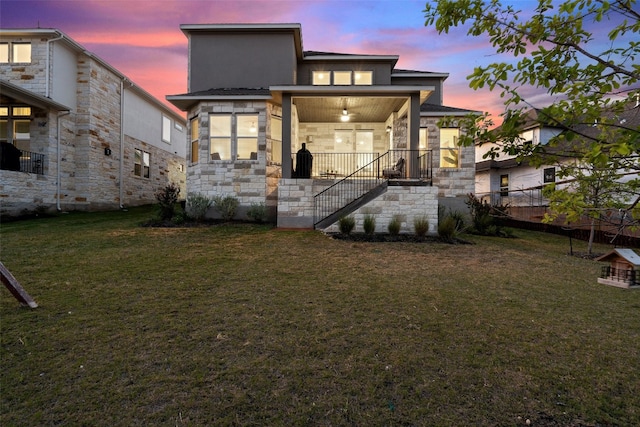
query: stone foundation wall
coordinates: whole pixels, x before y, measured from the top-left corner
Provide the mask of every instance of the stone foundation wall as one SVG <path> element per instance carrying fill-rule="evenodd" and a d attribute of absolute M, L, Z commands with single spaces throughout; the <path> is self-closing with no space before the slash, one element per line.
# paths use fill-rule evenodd
<path fill-rule="evenodd" d="M 401 222 L 400 234 L 414 234 L 414 220 L 419 217 L 425 216 L 429 223 L 429 234 L 433 235 L 437 234 L 438 216 L 438 205 L 437 188 L 428 186 L 389 186 L 386 193 L 352 213 L 356 221 L 355 232 L 364 232 L 363 226 L 365 215 L 370 214 L 376 219 L 375 233 L 387 233 L 390 222 L 396 214 Z M 339 232 L 338 223 L 335 223 L 325 230 L 331 232 Z"/>
<path fill-rule="evenodd" d="M 387 227 L 394 215 L 399 215 L 401 220 L 401 233 L 413 233 L 413 224 L 414 218 L 425 215 L 429 222 L 429 231 L 432 235 L 437 232 L 438 209 L 438 191 L 436 187 L 422 186 L 389 186 L 386 193 L 351 214 L 356 218 L 356 231 L 362 231 L 364 215 L 371 214 L 376 217 L 376 232 L 387 232 Z M 282 179 L 278 191 L 278 217 L 277 226 L 283 228 L 295 228 L 308 229 L 313 228 L 314 218 L 314 196 L 332 184 L 333 181 L 308 179 Z M 326 231 L 338 231 L 337 224 L 333 224 Z"/>

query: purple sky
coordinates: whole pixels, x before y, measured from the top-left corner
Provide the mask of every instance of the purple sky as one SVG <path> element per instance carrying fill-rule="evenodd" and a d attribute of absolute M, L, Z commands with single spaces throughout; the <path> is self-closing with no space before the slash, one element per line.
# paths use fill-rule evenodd
<path fill-rule="evenodd" d="M 498 92 L 476 91 L 469 88 L 466 79 L 476 65 L 484 65 L 500 60 L 484 37 L 473 38 L 466 35 L 466 30 L 460 28 L 442 35 L 424 25 L 424 0 L 233 0 L 106 0 L 0 0 L 0 27 L 5 28 L 55 28 L 61 30 L 89 50 L 113 66 L 151 94 L 163 101 L 167 95 L 187 92 L 187 39 L 179 29 L 180 24 L 228 23 L 298 23 L 302 25 L 303 49 L 309 50 L 351 53 L 399 55 L 398 68 L 450 73 L 444 89 L 444 104 L 451 106 L 499 114 L 504 109 Z M 520 8 L 531 10 L 535 2 L 528 0 L 510 0 Z"/>

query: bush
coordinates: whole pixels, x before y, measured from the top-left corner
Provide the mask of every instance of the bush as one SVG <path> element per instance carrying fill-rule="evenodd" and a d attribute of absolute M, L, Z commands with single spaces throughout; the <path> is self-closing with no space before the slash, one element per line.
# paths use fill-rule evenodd
<path fill-rule="evenodd" d="M 476 234 L 492 236 L 500 236 L 504 234 L 499 221 L 499 217 L 504 217 L 506 214 L 507 206 L 493 206 L 476 198 L 473 194 L 469 194 L 466 203 L 469 207 L 472 221 L 471 232 Z"/>
<path fill-rule="evenodd" d="M 352 232 L 355 227 L 355 218 L 351 216 L 349 217 L 341 217 L 339 220 L 339 229 L 342 234 L 348 235 Z"/>
<path fill-rule="evenodd" d="M 197 221 L 201 221 L 205 216 L 213 201 L 212 199 L 206 196 L 199 193 L 193 193 L 188 196 L 186 202 L 185 208 L 187 217 L 191 218 Z"/>
<path fill-rule="evenodd" d="M 401 227 L 401 220 L 399 215 L 394 215 L 388 225 L 388 230 L 391 235 L 395 236 L 399 234 Z"/>
<path fill-rule="evenodd" d="M 428 219 L 426 215 L 423 215 L 418 217 L 414 218 L 414 226 L 415 234 L 420 237 L 424 237 L 428 232 L 429 228 L 429 223 Z"/>
<path fill-rule="evenodd" d="M 456 220 L 453 216 L 448 215 L 439 222 L 438 227 L 438 234 L 441 239 L 449 242 L 453 241 L 459 231 L 456 228 Z"/>
<path fill-rule="evenodd" d="M 251 206 L 247 212 L 247 216 L 251 219 L 258 223 L 262 223 L 266 221 L 267 217 L 267 209 L 264 203 L 263 202 L 259 203 L 252 203 Z"/>
<path fill-rule="evenodd" d="M 370 214 L 366 214 L 364 217 L 363 227 L 365 234 L 369 235 L 373 235 L 375 231 L 376 223 L 375 218 L 374 216 Z"/>
<path fill-rule="evenodd" d="M 224 197 L 220 196 L 215 196 L 213 199 L 214 209 L 221 215 L 222 219 L 226 221 L 230 221 L 235 216 L 239 202 L 237 198 L 230 195 Z"/>
<path fill-rule="evenodd" d="M 166 186 L 155 193 L 155 197 L 159 204 L 159 214 L 161 220 L 170 220 L 174 216 L 175 212 L 176 205 L 180 191 L 179 187 L 172 183 L 171 183 Z"/>

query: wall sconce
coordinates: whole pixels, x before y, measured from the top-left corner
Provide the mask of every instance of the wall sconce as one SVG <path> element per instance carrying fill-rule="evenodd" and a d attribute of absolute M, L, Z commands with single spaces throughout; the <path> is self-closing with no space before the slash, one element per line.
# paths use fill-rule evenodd
<path fill-rule="evenodd" d="M 391 126 L 387 126 L 386 128 L 386 132 L 389 133 L 391 132 L 392 128 Z"/>
<path fill-rule="evenodd" d="M 107 148 L 104 149 L 104 153 L 106 156 L 110 156 L 112 153 L 111 149 L 107 147 Z"/>

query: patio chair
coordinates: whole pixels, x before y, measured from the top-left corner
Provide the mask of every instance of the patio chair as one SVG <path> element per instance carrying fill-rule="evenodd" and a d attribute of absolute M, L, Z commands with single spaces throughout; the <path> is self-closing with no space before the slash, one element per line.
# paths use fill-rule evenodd
<path fill-rule="evenodd" d="M 383 177 L 388 178 L 386 179 L 400 178 L 404 177 L 404 168 L 405 162 L 404 158 L 400 157 L 397 162 L 393 167 L 394 168 L 389 168 L 383 169 Z"/>

